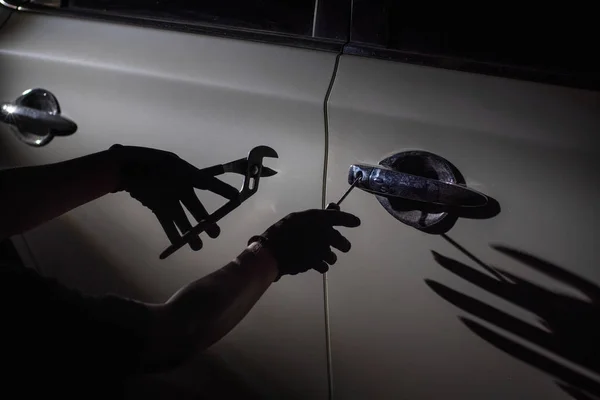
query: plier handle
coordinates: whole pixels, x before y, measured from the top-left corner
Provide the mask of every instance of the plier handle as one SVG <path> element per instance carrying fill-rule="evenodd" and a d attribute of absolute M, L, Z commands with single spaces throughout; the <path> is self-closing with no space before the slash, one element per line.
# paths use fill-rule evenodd
<path fill-rule="evenodd" d="M 231 200 L 199 223 L 184 234 L 177 242 L 173 243 L 159 255 L 161 260 L 166 258 L 187 244 L 193 237 L 197 236 L 205 230 L 208 225 L 215 223 L 231 212 L 247 199 L 257 192 L 260 178 L 273 176 L 278 172 L 262 165 L 262 161 L 264 157 L 278 158 L 277 152 L 273 149 L 267 146 L 259 146 L 254 148 L 249 152 L 248 157 L 240 159 L 224 164 L 220 164 L 201 170 L 212 176 L 216 176 L 226 173 L 235 173 L 244 175 L 244 182 L 237 198 Z"/>

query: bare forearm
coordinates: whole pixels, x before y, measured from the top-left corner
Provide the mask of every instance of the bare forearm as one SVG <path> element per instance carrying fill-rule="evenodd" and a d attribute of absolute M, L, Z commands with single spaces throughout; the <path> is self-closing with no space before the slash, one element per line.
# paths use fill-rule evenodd
<path fill-rule="evenodd" d="M 219 270 L 183 288 L 170 299 L 167 304 L 173 308 L 175 314 L 190 322 L 187 331 L 193 334 L 197 347 L 205 348 L 213 344 L 226 334 L 240 322 L 273 282 L 277 275 L 277 269 L 275 261 L 269 253 L 259 249 L 258 245 L 253 245 L 242 253 L 237 259 Z"/>
<path fill-rule="evenodd" d="M 177 360 L 189 356 L 193 351 L 207 348 L 231 331 L 246 315 L 268 288 L 275 279 L 278 273 L 276 262 L 266 250 L 259 250 L 259 246 L 255 244 L 247 249 L 234 261 L 222 268 L 184 287 L 168 300 L 162 309 L 163 316 L 156 343 L 152 346 L 159 358 Z"/>
<path fill-rule="evenodd" d="M 39 166 L 18 168 L 0 171 L 0 221 L 0 238 L 8 237 L 25 231 L 54 218 L 68 211 L 113 191 L 117 187 L 119 166 L 107 150 L 83 157 L 59 163 Z"/>

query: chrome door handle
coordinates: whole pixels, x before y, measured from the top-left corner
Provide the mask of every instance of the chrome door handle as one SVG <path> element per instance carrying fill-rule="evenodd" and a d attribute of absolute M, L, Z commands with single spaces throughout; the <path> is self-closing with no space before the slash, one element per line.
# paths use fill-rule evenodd
<path fill-rule="evenodd" d="M 0 107 L 0 114 L 3 118 L 3 122 L 13 125 L 32 134 L 43 135 L 48 131 L 55 136 L 67 136 L 73 134 L 77 129 L 77 125 L 72 121 L 60 115 L 53 114 L 40 110 L 11 103 L 3 103 Z"/>
<path fill-rule="evenodd" d="M 381 166 L 355 164 L 350 166 L 348 181 L 351 185 L 359 177 L 356 187 L 379 196 L 398 198 L 454 208 L 473 207 L 484 207 L 488 202 L 488 198 L 483 194 L 465 186 L 402 172 Z"/>
<path fill-rule="evenodd" d="M 48 143 L 56 136 L 67 136 L 77 132 L 77 126 L 74 122 L 60 114 L 60 106 L 55 96 L 47 90 L 41 89 L 31 89 L 26 91 L 12 103 L 5 102 L 0 104 L 0 121 L 13 126 L 13 130 L 19 139 L 32 146 L 40 147 Z"/>

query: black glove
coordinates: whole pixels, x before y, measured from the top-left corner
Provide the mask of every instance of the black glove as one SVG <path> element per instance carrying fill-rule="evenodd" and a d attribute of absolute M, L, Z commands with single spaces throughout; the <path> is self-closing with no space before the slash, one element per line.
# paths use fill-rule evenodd
<path fill-rule="evenodd" d="M 134 198 L 150 209 L 157 217 L 171 243 L 180 238 L 177 227 L 182 235 L 192 227 L 182 207 L 182 203 L 197 221 L 201 221 L 208 216 L 208 212 L 197 198 L 194 189 L 209 190 L 228 199 L 236 198 L 239 194 L 238 190 L 212 176 L 207 174 L 180 158 L 174 153 L 144 147 L 124 146 L 118 144 L 111 146 L 110 151 L 121 167 L 120 186 L 116 191 L 126 190 Z M 210 238 L 216 238 L 220 232 L 220 228 L 216 224 L 212 224 L 205 229 Z M 202 249 L 202 242 L 198 236 L 190 240 L 190 247 L 194 250 Z"/>
<path fill-rule="evenodd" d="M 249 244 L 258 242 L 272 253 L 278 264 L 279 274 L 276 280 L 285 275 L 293 275 L 314 269 L 322 273 L 328 272 L 329 266 L 337 262 L 337 257 L 331 249 L 333 247 L 343 252 L 348 252 L 352 244 L 333 226 L 356 227 L 360 225 L 360 220 L 354 215 L 336 210 L 307 210 L 307 211 L 290 214 L 272 226 L 263 234 L 250 239 Z"/>

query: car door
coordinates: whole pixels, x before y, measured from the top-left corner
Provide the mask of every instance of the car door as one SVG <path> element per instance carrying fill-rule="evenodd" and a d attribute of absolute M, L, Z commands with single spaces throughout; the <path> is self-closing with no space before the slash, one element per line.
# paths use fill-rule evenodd
<path fill-rule="evenodd" d="M 586 332 L 569 331 L 585 325 L 585 312 L 566 326 L 554 323 L 580 311 L 575 307 L 551 307 L 570 303 L 553 291 L 586 299 L 565 282 L 577 282 L 568 275 L 573 273 L 587 281 L 587 296 L 593 296 L 592 284 L 600 284 L 600 254 L 597 249 L 600 193 L 596 175 L 600 167 L 597 137 L 600 127 L 600 101 L 593 57 L 576 49 L 558 47 L 551 30 L 542 31 L 544 40 L 532 45 L 551 67 L 571 67 L 571 75 L 561 70 L 535 70 L 526 58 L 531 52 L 518 53 L 524 44 L 505 35 L 508 45 L 494 53 L 491 29 L 469 30 L 470 25 L 462 26 L 458 43 L 407 23 L 405 11 L 379 5 L 384 2 L 354 2 L 352 38 L 340 59 L 328 104 L 328 126 L 327 201 L 335 201 L 348 188 L 350 164 L 376 165 L 391 156 L 403 157 L 410 153 L 417 162 L 391 165 L 396 170 L 440 180 L 442 175 L 424 154 L 433 154 L 450 161 L 465 178 L 467 186 L 496 200 L 500 207 L 477 216 L 450 211 L 449 215 L 460 215 L 451 229 L 432 234 L 411 226 L 409 212 L 414 209 L 426 224 L 435 212 L 427 210 L 427 203 L 378 200 L 372 193 L 356 190 L 344 202 L 341 208 L 362 218 L 362 227 L 347 233 L 353 244 L 352 255 L 340 259 L 339 266 L 327 276 L 334 390 L 338 399 L 502 399 L 568 399 L 568 391 L 583 398 L 588 390 L 597 389 L 596 382 L 569 351 Z M 489 266 L 499 267 L 530 282 L 509 281 Z M 502 245 L 534 256 L 529 258 L 507 250 L 497 251 L 490 245 Z M 535 333 L 513 319 L 512 315 L 540 329 Z M 597 354 L 592 346 L 583 351 Z M 512 56 L 512 66 L 503 63 Z"/>
<path fill-rule="evenodd" d="M 163 262 L 157 256 L 169 243 L 152 213 L 124 193 L 107 196 L 70 212 L 23 235 L 20 248 L 23 258 L 44 274 L 89 293 L 111 292 L 147 301 L 164 301 L 183 285 L 225 265 L 244 248 L 248 239 L 291 211 L 321 207 L 325 144 L 323 103 L 342 41 L 334 32 L 318 38 L 313 1 L 296 1 L 291 20 L 273 3 L 253 2 L 252 14 L 245 13 L 247 6 L 226 2 L 202 2 L 201 8 L 176 2 L 71 1 L 65 2 L 31 2 L 25 7 L 10 6 L 14 11 L 0 31 L 0 99 L 11 102 L 27 89 L 42 88 L 54 94 L 64 114 L 79 126 L 75 135 L 55 138 L 43 147 L 24 145 L 9 125 L 0 126 L 0 154 L 4 166 L 24 166 L 56 162 L 107 149 L 114 142 L 169 150 L 201 168 L 244 157 L 253 146 L 267 145 L 279 152 L 279 158 L 264 162 L 279 173 L 262 181 L 258 193 L 221 222 L 222 234 L 218 240 L 206 240 L 201 253 L 184 248 Z M 256 306 L 249 317 L 211 351 L 229 371 L 262 398 L 325 398 L 328 392 L 322 277 L 315 272 L 276 283 Z M 199 372 L 192 368 L 185 386 L 206 394 Z M 209 212 L 225 202 L 207 193 L 199 193 Z M 226 176 L 223 180 L 240 186 L 241 178 Z"/>

